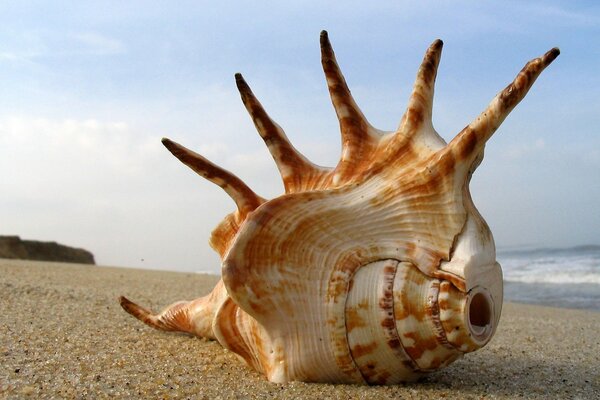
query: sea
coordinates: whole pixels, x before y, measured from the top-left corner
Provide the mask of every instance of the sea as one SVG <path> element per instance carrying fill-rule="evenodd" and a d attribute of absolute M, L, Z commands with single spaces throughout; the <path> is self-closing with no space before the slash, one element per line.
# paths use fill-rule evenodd
<path fill-rule="evenodd" d="M 504 277 L 504 293 L 505 301 L 510 301 L 568 308 L 586 309 L 600 312 L 600 245 L 590 245 L 567 248 L 497 249 L 497 260 L 502 266 Z"/>

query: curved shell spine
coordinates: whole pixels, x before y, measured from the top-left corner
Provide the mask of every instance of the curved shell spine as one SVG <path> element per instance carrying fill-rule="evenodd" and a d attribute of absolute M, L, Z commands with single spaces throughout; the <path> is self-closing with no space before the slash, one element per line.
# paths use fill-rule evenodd
<path fill-rule="evenodd" d="M 442 368 L 463 355 L 488 343 L 496 329 L 502 306 L 502 273 L 496 259 L 491 232 L 471 201 L 468 185 L 471 175 L 483 157 L 484 145 L 512 109 L 523 98 L 540 72 L 560 54 L 556 48 L 528 63 L 509 86 L 499 93 L 479 116 L 447 145 L 432 126 L 432 111 L 434 85 L 443 43 L 437 39 L 426 51 L 405 113 L 396 132 L 383 132 L 372 127 L 355 102 L 338 65 L 326 32 L 321 33 L 322 62 L 332 102 L 339 120 L 342 139 L 342 155 L 335 169 L 314 165 L 292 146 L 281 127 L 270 118 L 241 75 L 236 73 L 236 82 L 244 104 L 278 166 L 286 194 L 268 201 L 260 197 L 235 176 L 175 142 L 163 138 L 164 145 L 195 172 L 224 188 L 238 207 L 213 230 L 210 243 L 222 258 L 222 280 L 210 295 L 190 302 L 178 302 L 156 315 L 122 297 L 121 304 L 130 313 L 156 329 L 181 331 L 216 339 L 274 382 L 290 380 L 387 384 L 415 379 L 422 373 Z"/>

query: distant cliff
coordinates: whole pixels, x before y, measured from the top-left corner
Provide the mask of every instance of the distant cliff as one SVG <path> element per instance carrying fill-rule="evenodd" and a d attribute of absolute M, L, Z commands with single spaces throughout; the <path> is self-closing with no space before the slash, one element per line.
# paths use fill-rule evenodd
<path fill-rule="evenodd" d="M 94 257 L 92 253 L 86 250 L 67 246 L 53 242 L 46 242 L 27 240 L 22 240 L 17 236 L 0 236 L 0 258 L 36 260 L 41 261 L 72 262 L 72 263 L 95 264 Z"/>

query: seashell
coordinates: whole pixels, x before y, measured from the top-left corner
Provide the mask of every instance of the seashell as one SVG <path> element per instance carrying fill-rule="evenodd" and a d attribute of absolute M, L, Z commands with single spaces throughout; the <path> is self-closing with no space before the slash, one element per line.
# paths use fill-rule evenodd
<path fill-rule="evenodd" d="M 335 169 L 314 165 L 292 146 L 281 127 L 269 117 L 241 75 L 235 74 L 242 101 L 280 170 L 286 193 L 269 201 L 257 195 L 242 180 L 192 151 L 166 138 L 162 141 L 169 151 L 186 165 L 227 192 L 238 206 L 213 231 L 209 242 L 222 258 L 222 279 L 209 295 L 192 301 L 177 302 L 156 315 L 121 296 L 121 304 L 126 311 L 154 328 L 215 339 L 273 382 L 294 381 L 388 384 L 414 380 L 426 372 L 437 370 L 488 343 L 497 328 L 502 306 L 502 271 L 495 258 L 495 247 L 491 232 L 474 205 L 469 192 L 470 177 L 482 159 L 485 143 L 526 93 L 540 73 L 560 54 L 557 47 L 527 63 L 512 83 L 499 93 L 482 113 L 447 145 L 432 126 L 432 106 L 435 80 L 443 43 L 438 39 L 427 49 L 404 115 L 396 132 L 383 132 L 371 126 L 355 102 L 339 68 L 326 32 L 321 33 L 322 63 L 333 105 L 339 120 L 342 139 L 342 156 Z"/>

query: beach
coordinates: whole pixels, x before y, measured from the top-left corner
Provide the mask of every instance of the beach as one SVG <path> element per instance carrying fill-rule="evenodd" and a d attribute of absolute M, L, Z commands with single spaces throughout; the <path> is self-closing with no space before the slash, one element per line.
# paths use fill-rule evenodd
<path fill-rule="evenodd" d="M 385 387 L 300 383 L 272 384 L 216 342 L 183 335 L 156 331 L 136 320 L 121 309 L 117 299 L 121 295 L 156 311 L 177 300 L 192 299 L 209 292 L 218 280 L 218 276 L 197 274 L 44 262 L 0 260 L 0 398 L 182 398 L 215 399 L 313 398 L 330 399 L 402 398 L 411 399 L 508 399 L 517 398 L 600 399 L 600 312 L 506 303 L 496 335 L 486 347 L 415 383 Z"/>

